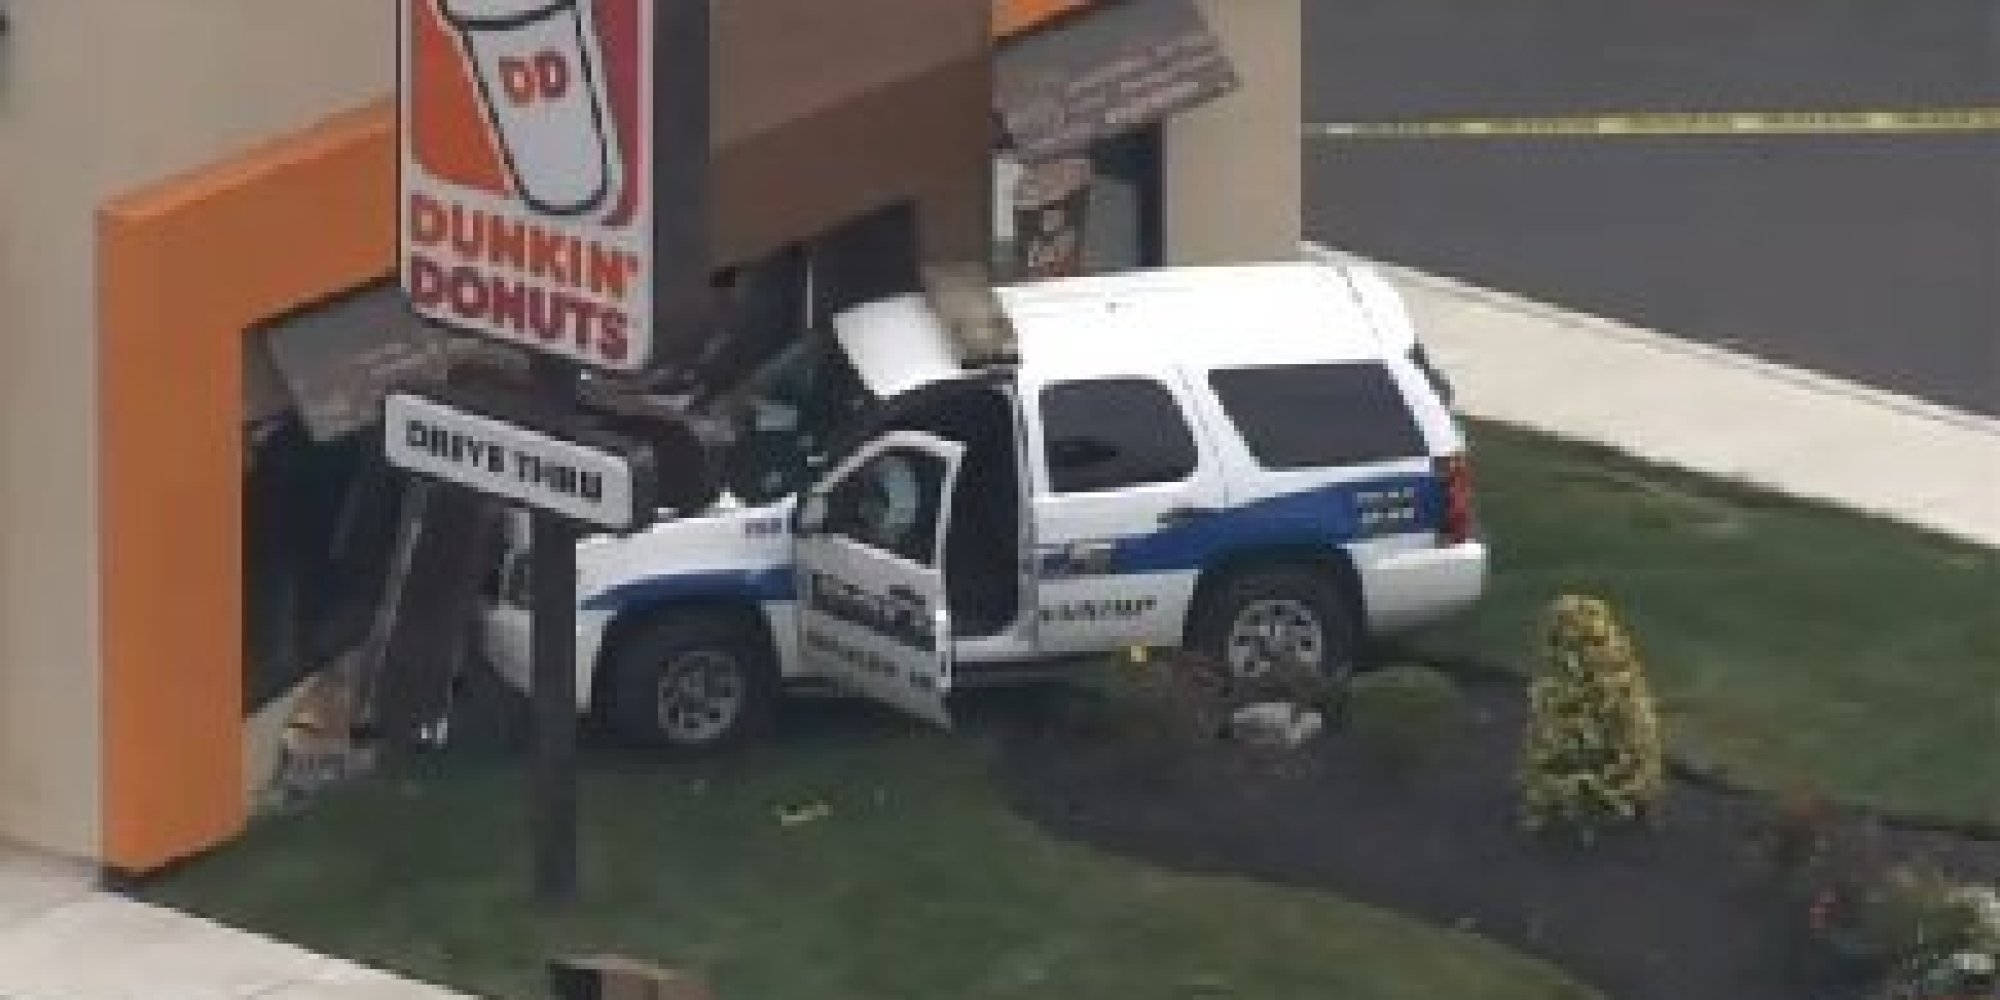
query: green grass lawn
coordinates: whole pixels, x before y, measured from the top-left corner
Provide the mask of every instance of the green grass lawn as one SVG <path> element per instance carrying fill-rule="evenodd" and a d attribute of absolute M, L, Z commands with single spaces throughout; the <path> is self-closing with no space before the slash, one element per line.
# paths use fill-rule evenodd
<path fill-rule="evenodd" d="M 1232 879 L 1176 876 L 1052 840 L 1006 810 L 971 743 L 897 726 L 832 726 L 795 734 L 736 759 L 687 764 L 651 757 L 592 756 L 585 790 L 587 903 L 563 919 L 535 918 L 524 896 L 523 780 L 517 766 L 486 754 L 421 762 L 418 770 L 331 793 L 307 812 L 262 823 L 242 842 L 145 887 L 147 898 L 427 980 L 497 997 L 543 998 L 542 957 L 564 950 L 619 952 L 707 972 L 726 999 L 791 1000 L 986 998 L 1345 998 L 1349 1000 L 1582 1000 L 1596 996 L 1548 968 L 1469 935 L 1432 927 L 1326 896 Z M 776 817 L 779 809 L 820 802 L 832 810 L 823 820 L 787 827 Z"/>
<path fill-rule="evenodd" d="M 1564 998 L 1590 996 L 1554 971 L 1476 939 L 1323 896 L 1233 880 L 1175 876 L 1050 840 L 1005 810 L 970 743 L 900 727 L 812 727 L 738 758 L 694 764 L 650 757 L 593 756 L 586 791 L 588 904 L 567 918 L 536 919 L 524 898 L 523 782 L 515 763 L 465 751 L 330 795 L 306 813 L 262 823 L 241 843 L 149 885 L 150 898 L 430 980 L 500 997 L 540 997 L 542 957 L 564 949 L 620 951 L 708 972 L 728 998 L 824 1000 L 960 997 L 1120 997 Z M 1758 786 L 1819 789 L 1850 801 L 1954 817 L 2000 819 L 2000 555 L 1870 519 L 1786 500 L 1494 426 L 1474 427 L 1481 498 L 1497 562 L 1491 594 L 1470 614 L 1412 639 L 1417 652 L 1525 669 L 1533 665 L 1541 608 L 1560 592 L 1608 597 L 1640 644 L 1680 751 Z M 775 815 L 781 807 L 822 801 L 832 808 L 826 819 L 787 828 Z"/>
<path fill-rule="evenodd" d="M 1490 592 L 1474 612 L 1413 639 L 1414 649 L 1524 669 L 1534 664 L 1542 607 L 1559 592 L 1583 592 L 1609 599 L 1638 643 L 1666 712 L 1672 740 L 1690 759 L 1761 787 L 1815 789 L 1849 801 L 1959 819 L 2000 820 L 2000 554 L 1848 513 L 1784 499 L 1509 429 L 1480 424 L 1473 431 L 1483 517 L 1494 547 L 1495 574 Z M 1882 456 L 1884 475 L 1895 475 L 1895 456 Z"/>

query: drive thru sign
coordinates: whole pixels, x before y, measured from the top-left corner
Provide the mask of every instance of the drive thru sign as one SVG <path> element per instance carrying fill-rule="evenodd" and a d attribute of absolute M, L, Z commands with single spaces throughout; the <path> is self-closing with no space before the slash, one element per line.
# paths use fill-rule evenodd
<path fill-rule="evenodd" d="M 444 394 L 440 399 L 411 392 L 394 392 L 385 399 L 383 423 L 385 454 L 393 466 L 608 530 L 630 532 L 652 521 L 655 489 L 651 453 L 609 436 L 559 433 L 551 428 L 525 426 L 516 415 L 500 415 L 505 408 L 479 407 L 475 401 Z"/>
<path fill-rule="evenodd" d="M 400 116 L 402 285 L 417 313 L 443 324 L 607 369 L 629 371 L 644 368 L 653 354 L 656 275 L 654 232 L 659 177 L 653 168 L 655 0 L 402 0 Z"/>

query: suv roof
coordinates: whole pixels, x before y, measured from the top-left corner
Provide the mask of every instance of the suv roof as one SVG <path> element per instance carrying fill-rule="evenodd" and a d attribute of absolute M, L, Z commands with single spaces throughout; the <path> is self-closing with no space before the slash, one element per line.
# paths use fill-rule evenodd
<path fill-rule="evenodd" d="M 1259 364 L 1305 364 L 1385 358 L 1392 350 L 1364 307 L 1364 296 L 1344 269 L 1311 261 L 1162 269 L 1028 283 L 998 289 L 999 298 L 1016 328 L 1022 371 L 1051 378 L 1136 374 L 1180 364 L 1214 367 Z M 945 327 L 920 295 L 911 294 L 865 304 L 834 318 L 836 336 L 873 394 L 884 397 L 962 373 Z"/>

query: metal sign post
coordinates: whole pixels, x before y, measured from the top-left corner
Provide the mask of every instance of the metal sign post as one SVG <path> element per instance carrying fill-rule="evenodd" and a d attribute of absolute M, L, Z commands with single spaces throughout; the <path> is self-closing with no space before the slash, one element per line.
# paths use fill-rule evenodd
<path fill-rule="evenodd" d="M 576 545 L 586 526 L 596 530 L 634 531 L 649 521 L 658 505 L 657 477 L 652 449 L 583 424 L 571 414 L 579 385 L 572 364 L 556 358 L 538 358 L 533 386 L 509 391 L 490 387 L 391 392 L 384 401 L 384 448 L 390 463 L 430 479 L 519 503 L 532 511 L 531 570 L 533 749 L 530 787 L 533 885 L 538 902 L 555 908 L 570 904 L 578 894 L 577 683 L 575 669 Z"/>
<path fill-rule="evenodd" d="M 575 547 L 578 533 L 567 519 L 545 511 L 532 514 L 532 657 L 533 749 L 531 771 L 531 824 L 535 894 L 547 906 L 558 907 L 574 902 L 579 887 L 578 840 L 577 710 L 575 668 Z"/>
<path fill-rule="evenodd" d="M 577 709 L 575 663 L 576 549 L 579 533 L 574 522 L 558 513 L 539 509 L 532 514 L 530 549 L 533 743 L 530 798 L 534 888 L 538 901 L 549 907 L 563 907 L 575 901 L 579 886 L 578 838 Z M 536 360 L 536 381 L 543 396 L 554 399 L 575 397 L 575 380 L 565 364 L 549 357 Z"/>

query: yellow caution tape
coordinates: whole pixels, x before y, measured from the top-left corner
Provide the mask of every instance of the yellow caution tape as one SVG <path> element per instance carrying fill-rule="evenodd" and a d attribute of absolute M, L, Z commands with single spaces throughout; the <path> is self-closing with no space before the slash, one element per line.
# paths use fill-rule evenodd
<path fill-rule="evenodd" d="M 1725 135 L 1836 135 L 1843 134 L 2000 131 L 2000 106 L 1944 109 L 1794 112 L 1725 112 L 1651 113 L 1519 118 L 1346 123 L 1328 123 L 1308 126 L 1308 132 L 1323 137 L 1344 138 Z"/>

